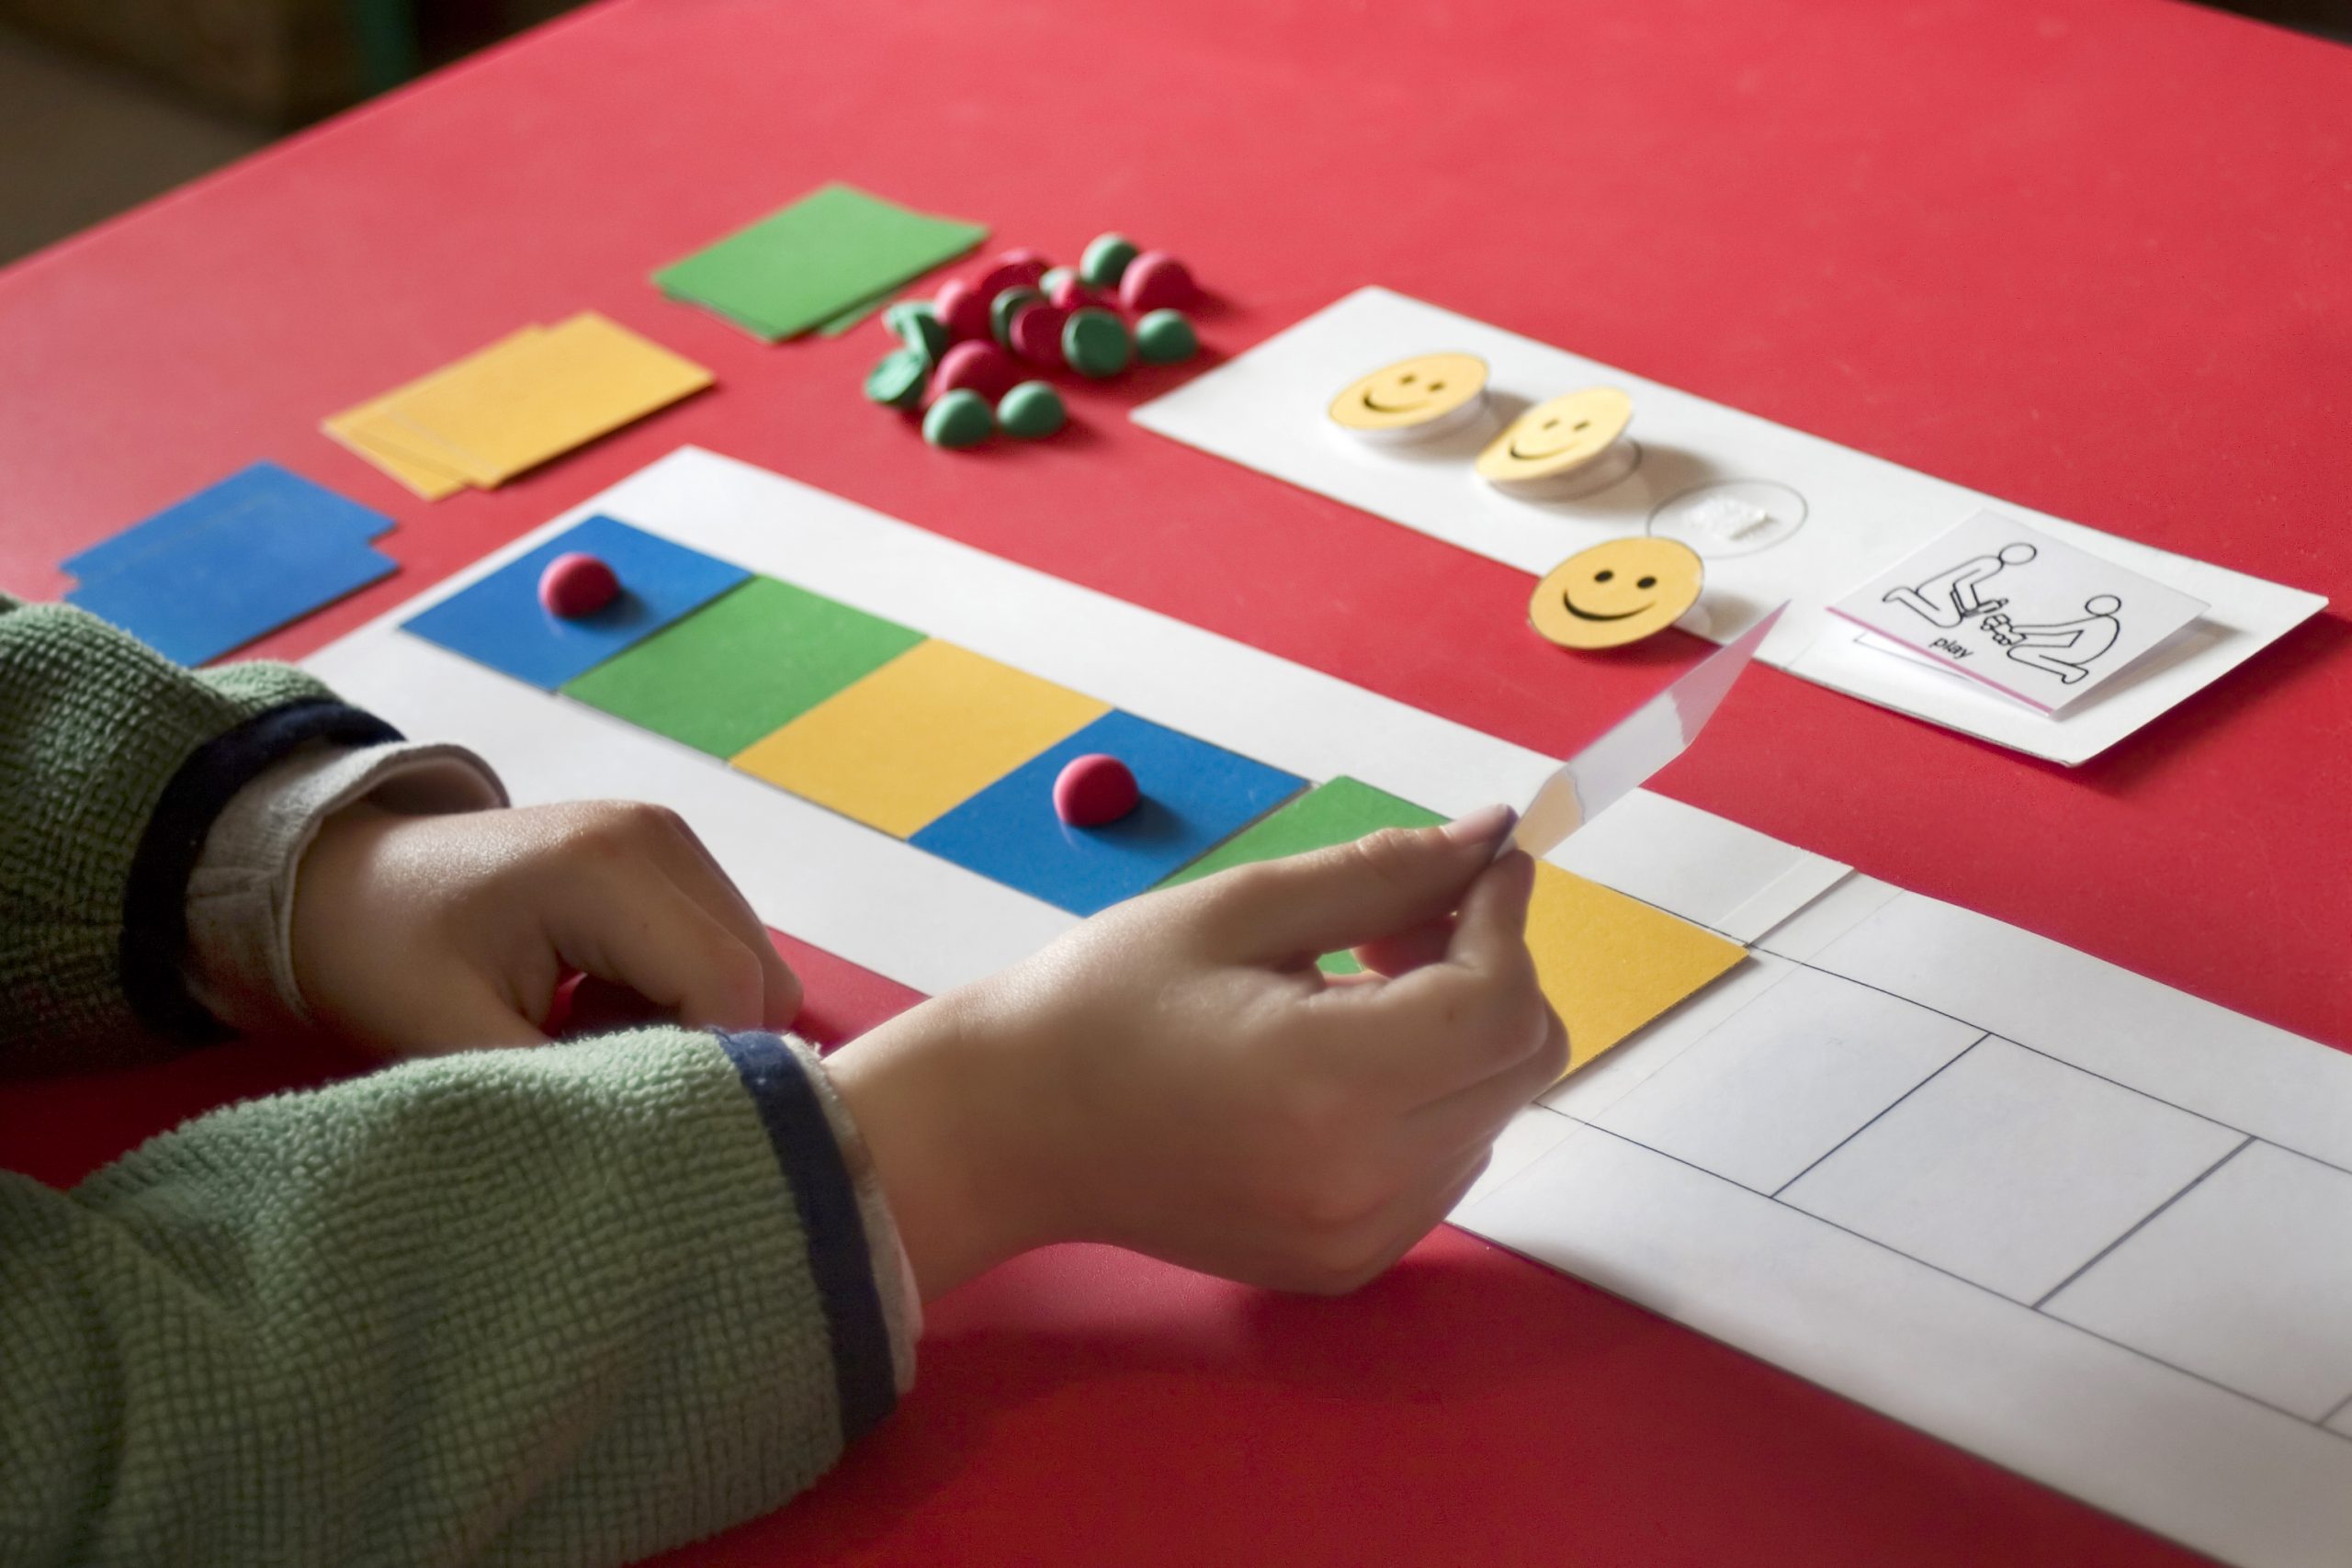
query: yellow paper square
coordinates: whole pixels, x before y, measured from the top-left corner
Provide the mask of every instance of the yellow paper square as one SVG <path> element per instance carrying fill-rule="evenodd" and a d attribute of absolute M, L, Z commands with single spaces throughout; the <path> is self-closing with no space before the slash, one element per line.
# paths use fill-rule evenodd
<path fill-rule="evenodd" d="M 1571 1054 L 1568 1071 L 1575 1071 L 1729 969 L 1746 955 L 1744 947 L 1638 900 L 1539 861 L 1526 933 L 1542 987 L 1566 1027 Z"/>
<path fill-rule="evenodd" d="M 733 765 L 807 799 L 903 839 L 1104 714 L 1110 705 L 947 643 L 927 639 L 733 757 Z"/>
<path fill-rule="evenodd" d="M 383 414 L 474 484 L 490 487 L 712 384 L 712 373 L 594 312 L 584 312 L 528 339 L 502 344 L 384 402 Z"/>
<path fill-rule="evenodd" d="M 465 478 L 402 441 L 405 433 L 393 425 L 379 410 L 338 419 L 325 426 L 331 436 L 425 500 L 437 501 L 469 488 Z"/>
<path fill-rule="evenodd" d="M 392 422 L 385 412 L 391 403 L 447 376 L 459 374 L 543 333 L 543 328 L 531 324 L 486 347 L 380 396 L 324 420 L 322 430 L 424 498 L 437 501 L 466 488 L 466 481 L 453 460 Z"/>

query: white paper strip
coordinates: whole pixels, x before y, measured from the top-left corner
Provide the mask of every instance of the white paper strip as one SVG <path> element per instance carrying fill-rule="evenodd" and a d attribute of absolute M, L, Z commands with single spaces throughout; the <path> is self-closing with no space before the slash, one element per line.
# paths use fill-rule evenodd
<path fill-rule="evenodd" d="M 1751 1190 L 1600 1130 L 1574 1123 L 1529 1165 L 1453 1219 L 1456 1224 L 2036 1479 L 2245 1568 L 2341 1568 L 2352 1532 L 2352 1441 L 1934 1269 Z M 1515 1131 L 1516 1145 L 1544 1145 L 1544 1132 Z M 1558 1118 L 1539 1106 L 1524 1115 Z"/>
<path fill-rule="evenodd" d="M 1696 739 L 1777 620 L 1784 604 L 1690 670 L 1565 762 L 1546 779 L 1521 815 L 1507 844 L 1541 857 L 1550 852 L 1587 821 L 1601 814 L 1681 754 Z"/>
<path fill-rule="evenodd" d="M 1761 946 L 1728 975 L 1548 1095 L 1513 1127 L 1461 1223 L 2027 1473 L 2253 1568 L 2337 1563 L 2352 1533 L 2352 1390 L 2331 1386 L 2352 1359 L 2352 1277 L 2317 1253 L 2351 1254 L 2352 1061 L 2011 927 L 1901 891 L 1668 798 L 1636 789 L 1569 840 L 1553 858 L 1567 868 Z M 684 449 L 316 656 L 318 673 L 412 733 L 470 743 L 500 766 L 523 802 L 610 795 L 662 801 L 686 812 L 769 922 L 918 988 L 936 992 L 1023 956 L 1072 919 L 605 715 L 517 683 L 396 630 L 399 619 L 594 511 L 926 630 L 1313 779 L 1342 773 L 1451 813 L 1534 788 L 1552 761 L 1243 646 L 944 540 L 741 463 Z M 1844 1079 L 1838 1054 L 1869 1050 L 1889 1017 L 1903 1021 L 1887 1057 Z M 2033 1106 L 2030 1144 L 2005 1145 L 2004 1094 Z M 2284 1255 L 2299 1266 L 2250 1274 L 2232 1260 Z M 2232 1209 L 2288 1191 L 2294 1214 Z M 2066 1271 L 2044 1306 L 2013 1299 Z M 1929 1065 L 1962 1038 L 1964 1070 Z"/>
<path fill-rule="evenodd" d="M 1515 1123 L 1454 1222 L 2074 1495 L 2249 1568 L 2339 1565 L 2352 1533 L 2352 1058 L 1998 921 L 1854 875 L 1770 932 L 1741 968 L 1545 1096 Z"/>
<path fill-rule="evenodd" d="M 2135 543 L 1986 496 L 1382 288 L 1365 288 L 1133 412 L 1144 427 L 1540 576 L 1577 549 L 1643 531 L 1683 540 L 1705 558 L 1705 592 L 1682 627 L 1722 643 L 1740 635 L 1773 604 L 1792 600 L 1792 610 L 1758 654 L 1762 660 L 1849 694 L 2065 764 L 2085 761 L 2198 691 L 2324 606 L 2324 598 Z M 2211 606 L 2193 626 L 2055 718 L 1946 672 L 1867 646 L 1826 614 L 1826 604 L 1988 504 Z M 1600 384 L 1627 390 L 1635 406 L 1628 455 L 1614 482 L 1549 500 L 1510 494 L 1476 478 L 1471 463 L 1506 417 L 1559 393 Z M 1383 363 L 1443 350 L 1467 352 L 1487 360 L 1492 420 L 1448 437 L 1404 447 L 1371 447 L 1330 427 L 1323 411 L 1339 387 Z"/>
<path fill-rule="evenodd" d="M 1553 760 L 1231 640 L 966 547 L 748 465 L 688 447 L 663 459 L 334 644 L 308 663 L 340 692 L 412 733 L 470 744 L 499 766 L 522 803 L 612 795 L 660 801 L 685 813 L 768 923 L 917 989 L 936 994 L 1024 957 L 1074 922 L 1069 915 L 791 796 L 705 755 L 489 671 L 398 630 L 399 623 L 586 516 L 602 513 L 951 641 L 1314 781 L 1345 774 L 1447 815 L 1526 795 L 1556 764 Z M 1559 863 L 1743 942 L 1756 937 L 1847 868 L 1665 797 L 1635 792 L 1555 857 Z"/>

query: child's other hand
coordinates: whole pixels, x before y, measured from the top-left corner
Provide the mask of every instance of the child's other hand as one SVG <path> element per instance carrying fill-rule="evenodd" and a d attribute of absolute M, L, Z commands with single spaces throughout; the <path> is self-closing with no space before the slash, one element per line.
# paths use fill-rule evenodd
<path fill-rule="evenodd" d="M 801 989 L 746 902 L 682 819 L 662 808 L 629 803 L 600 802 L 428 816 L 401 816 L 361 805 L 332 818 L 301 861 L 291 922 L 295 974 L 303 998 L 322 1025 L 365 1048 L 394 1055 L 538 1042 L 558 986 L 571 969 L 628 987 L 691 1026 L 784 1028 L 797 1011 Z"/>
<path fill-rule="evenodd" d="M 1484 1168 L 1496 1133 L 1566 1067 L 1566 1032 L 1541 993 L 1522 934 L 1533 865 L 1522 852 L 1488 863 L 1510 819 L 1498 807 L 1444 829 L 1383 832 L 1349 846 L 1236 870 L 1109 909 L 1021 966 L 902 1015 L 834 1057 L 832 1074 L 865 1136 L 927 1298 L 1026 1247 L 1069 1238 L 1107 1241 L 1242 1281 L 1317 1292 L 1347 1291 L 1379 1273 L 1442 1218 Z M 1317 954 L 1353 946 L 1380 972 L 1333 982 L 1315 967 Z"/>

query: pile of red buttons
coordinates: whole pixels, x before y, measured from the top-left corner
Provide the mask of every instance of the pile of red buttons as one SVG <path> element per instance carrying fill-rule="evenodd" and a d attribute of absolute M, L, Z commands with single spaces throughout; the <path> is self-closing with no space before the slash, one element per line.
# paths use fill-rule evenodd
<path fill-rule="evenodd" d="M 1056 389 L 1023 369 L 1069 369 L 1093 380 L 1117 376 L 1134 363 L 1175 364 L 1198 352 L 1198 337 L 1184 310 L 1200 293 L 1185 264 L 1165 252 L 1143 251 L 1121 235 L 1105 233 L 1088 244 L 1078 267 L 1053 266 L 1042 254 L 1026 248 L 1002 253 L 979 277 L 949 279 L 931 300 L 904 300 L 887 310 L 883 320 L 902 344 L 867 374 L 865 393 L 874 401 L 908 410 L 926 405 L 923 437 L 936 446 L 960 448 L 978 445 L 998 430 L 1021 439 L 1050 435 L 1066 423 L 1067 412 Z"/>

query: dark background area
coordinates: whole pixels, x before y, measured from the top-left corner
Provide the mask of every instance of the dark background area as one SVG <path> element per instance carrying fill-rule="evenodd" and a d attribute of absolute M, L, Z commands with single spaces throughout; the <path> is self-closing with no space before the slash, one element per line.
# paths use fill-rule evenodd
<path fill-rule="evenodd" d="M 581 0 L 0 0 L 0 263 L 21 256 L 267 144 L 280 136 L 575 7 Z"/>
<path fill-rule="evenodd" d="M 0 264 L 22 256 L 264 146 L 277 137 L 573 8 L 582 0 L 0 0 Z M 2212 0 L 2218 7 L 2344 43 L 2352 43 L 2352 0 Z"/>

